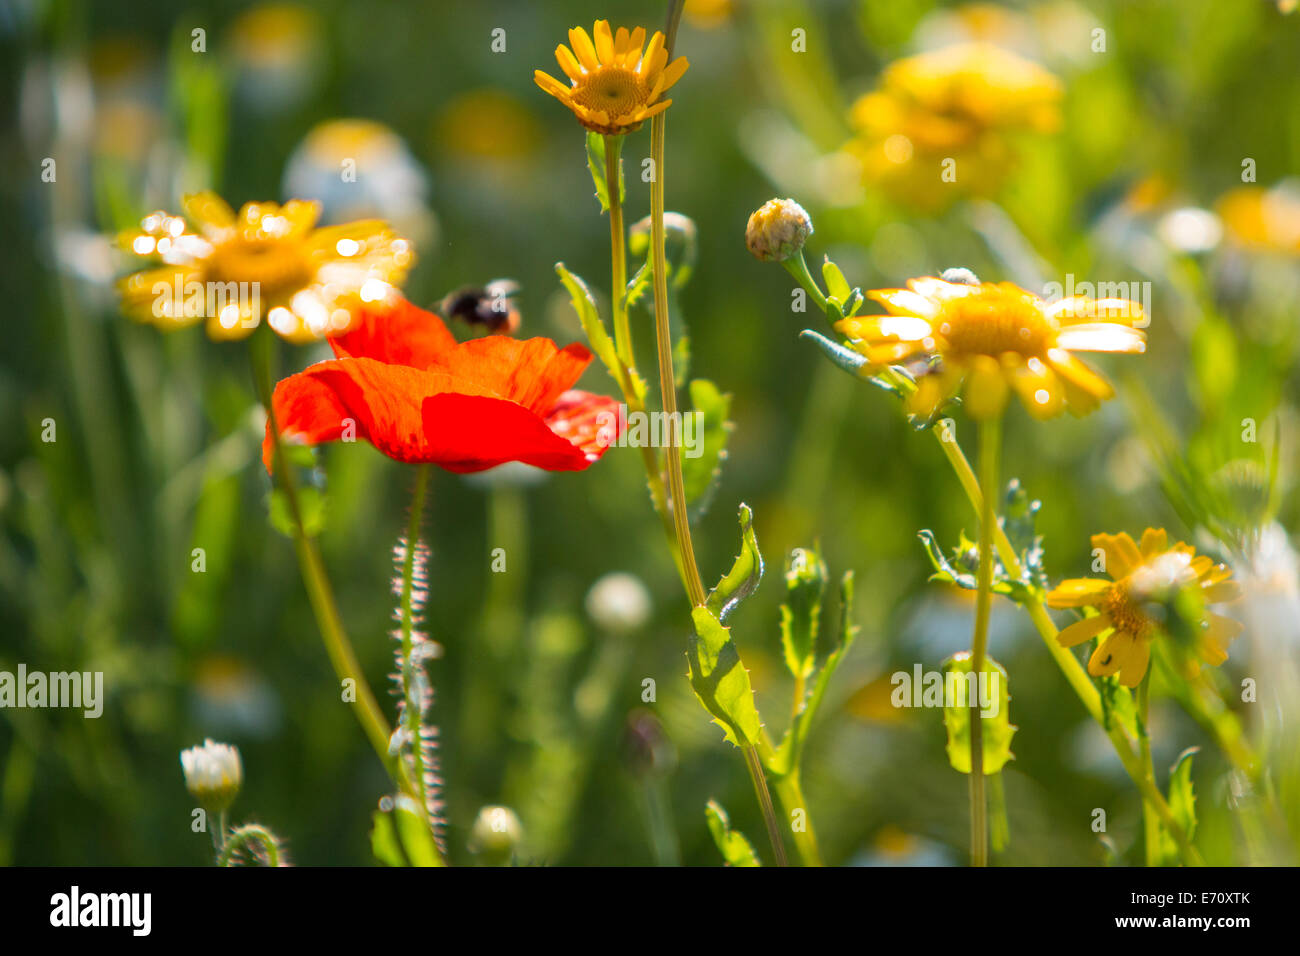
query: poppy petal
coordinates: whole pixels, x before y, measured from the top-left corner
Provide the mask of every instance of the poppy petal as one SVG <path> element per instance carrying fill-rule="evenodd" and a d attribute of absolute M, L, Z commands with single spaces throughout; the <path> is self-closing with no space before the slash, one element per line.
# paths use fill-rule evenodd
<path fill-rule="evenodd" d="M 594 460 L 602 455 L 606 449 L 618 439 L 623 424 L 619 414 L 619 403 L 613 398 L 578 390 L 571 390 L 564 393 L 545 418 L 546 425 L 555 433 L 580 449 Z"/>
<path fill-rule="evenodd" d="M 436 363 L 438 357 L 456 348 L 456 339 L 438 316 L 412 304 L 399 296 L 395 301 L 362 305 L 348 333 L 328 339 L 338 359 L 367 358 L 388 364 L 424 368 Z"/>
<path fill-rule="evenodd" d="M 584 470 L 599 456 L 588 453 L 552 430 L 542 418 L 516 403 L 498 398 L 444 392 L 427 398 L 422 401 L 423 433 L 419 457 L 411 460 L 433 463 L 449 471 L 460 473 L 481 471 L 512 461 L 518 461 L 550 471 Z"/>

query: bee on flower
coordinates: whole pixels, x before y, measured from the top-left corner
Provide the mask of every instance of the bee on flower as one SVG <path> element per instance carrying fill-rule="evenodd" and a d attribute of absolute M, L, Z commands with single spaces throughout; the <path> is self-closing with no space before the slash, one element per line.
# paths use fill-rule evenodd
<path fill-rule="evenodd" d="M 140 229 L 123 234 L 118 241 L 132 254 L 156 264 L 120 281 L 124 309 L 132 316 L 169 330 L 205 320 L 209 337 L 220 340 L 245 339 L 264 319 L 278 335 L 299 344 L 350 329 L 360 304 L 391 298 L 415 259 L 410 244 L 379 220 L 366 220 L 316 229 L 321 210 L 319 203 L 294 199 L 286 203 L 246 203 L 237 214 L 215 193 L 205 192 L 184 197 L 182 217 L 158 211 L 143 218 Z"/>
<path fill-rule="evenodd" d="M 663 33 L 656 31 L 643 51 L 646 31 L 641 26 L 630 32 L 621 26 L 615 34 L 606 20 L 595 21 L 592 36 L 579 26 L 568 31 L 571 47 L 561 44 L 556 47 L 556 59 L 570 82 L 568 86 L 541 70 L 534 71 L 537 85 L 568 107 L 583 126 L 590 130 L 607 135 L 619 135 L 638 130 L 644 121 L 666 110 L 673 100 L 661 98 L 684 74 L 689 64 L 685 57 L 679 57 L 670 63 Z"/>
<path fill-rule="evenodd" d="M 834 326 L 867 361 L 871 370 L 900 365 L 919 375 L 916 389 L 908 399 L 909 412 L 928 418 L 961 390 L 966 410 L 978 421 L 1000 416 L 1013 390 L 1033 417 L 1047 420 L 1067 410 L 1076 415 L 1086 414 L 1114 395 L 1110 383 L 1073 355 L 1075 351 L 1140 353 L 1145 350 L 1145 314 L 1140 304 L 1124 299 L 1096 299 L 1074 295 L 1051 303 L 1013 284 L 980 282 L 966 270 L 949 270 L 943 278 L 927 277 L 908 280 L 908 288 L 869 291 L 868 297 L 886 306 L 887 314 L 849 317 Z"/>
<path fill-rule="evenodd" d="M 958 195 L 988 196 L 995 193 L 1015 163 L 1014 134 L 1049 133 L 1060 127 L 1061 81 L 1036 63 L 987 42 L 957 44 L 898 60 L 886 69 L 878 87 L 859 98 L 850 110 L 850 122 L 857 134 L 848 149 L 860 160 L 866 182 L 905 203 L 924 209 L 938 209 Z M 953 161 L 951 181 L 940 180 L 946 159 Z"/>
<path fill-rule="evenodd" d="M 1238 621 L 1209 611 L 1208 606 L 1237 600 L 1241 592 L 1228 567 L 1216 563 L 1181 541 L 1170 545 L 1165 529 L 1147 529 L 1137 543 L 1128 533 L 1093 535 L 1092 546 L 1103 553 L 1110 580 L 1087 578 L 1065 580 L 1047 595 L 1047 605 L 1056 608 L 1092 608 L 1096 613 L 1064 628 L 1056 638 L 1063 647 L 1073 647 L 1097 637 L 1099 642 L 1088 663 L 1088 673 L 1098 677 L 1118 674 L 1121 684 L 1135 688 L 1147 673 L 1153 644 L 1158 637 L 1169 638 L 1175 631 L 1164 608 L 1173 607 L 1179 617 L 1192 624 L 1189 660 L 1195 669 L 1200 660 L 1216 667 L 1228 659 L 1227 646 L 1244 629 Z"/>

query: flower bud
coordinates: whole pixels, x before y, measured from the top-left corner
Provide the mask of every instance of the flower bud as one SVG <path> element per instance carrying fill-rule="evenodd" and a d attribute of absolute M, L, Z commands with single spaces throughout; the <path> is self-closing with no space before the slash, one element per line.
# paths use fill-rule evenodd
<path fill-rule="evenodd" d="M 639 578 L 626 572 L 610 572 L 598 579 L 588 591 L 585 602 L 587 612 L 595 624 L 603 630 L 615 634 L 621 634 L 634 631 L 644 625 L 650 616 L 651 602 L 649 592 Z"/>
<path fill-rule="evenodd" d="M 471 852 L 479 856 L 481 861 L 489 865 L 504 865 L 510 861 L 523 838 L 523 827 L 518 817 L 510 807 L 488 805 L 480 810 L 472 827 L 468 846 Z"/>
<path fill-rule="evenodd" d="M 202 745 L 185 750 L 180 755 L 187 789 L 199 802 L 202 807 L 212 813 L 222 813 L 232 804 L 238 794 L 243 782 L 243 771 L 239 752 L 236 747 L 216 742 L 209 738 Z"/>
<path fill-rule="evenodd" d="M 791 199 L 772 199 L 751 215 L 746 228 L 746 246 L 753 255 L 762 261 L 783 261 L 797 254 L 813 231 L 812 219 L 800 204 Z"/>

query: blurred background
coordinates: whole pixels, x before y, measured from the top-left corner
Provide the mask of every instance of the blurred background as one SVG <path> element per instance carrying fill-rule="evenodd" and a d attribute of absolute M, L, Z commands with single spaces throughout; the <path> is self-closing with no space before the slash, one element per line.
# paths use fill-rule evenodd
<path fill-rule="evenodd" d="M 1091 533 L 1161 526 L 1230 563 L 1247 585 L 1246 630 L 1213 680 L 1269 762 L 1268 783 L 1286 819 L 1261 830 L 1251 791 L 1204 730 L 1157 686 L 1152 720 L 1158 775 L 1195 744 L 1200 847 L 1210 863 L 1293 862 L 1300 817 L 1296 660 L 1300 650 L 1294 482 L 1300 282 L 1300 163 L 1300 17 L 1273 0 L 1096 0 L 955 4 L 924 0 L 690 0 L 677 48 L 692 61 L 667 117 L 666 202 L 698 226 L 698 265 L 679 302 L 692 337 L 693 369 L 733 395 L 729 459 L 695 538 L 705 582 L 716 580 L 737 550 L 736 504 L 752 505 L 769 579 L 731 620 L 771 734 L 782 733 L 791 693 L 777 632 L 782 570 L 790 549 L 819 542 L 833 575 L 857 570 L 859 639 L 835 680 L 807 747 L 804 788 L 827 862 L 890 865 L 965 862 L 966 782 L 948 766 L 940 712 L 890 706 L 890 673 L 938 663 L 969 644 L 972 601 L 929 578 L 918 529 L 953 543 L 977 521 L 931 438 L 912 432 L 892 398 L 842 375 L 797 334 L 825 323 L 791 311 L 791 277 L 745 252 L 746 217 L 773 195 L 798 199 L 814 217 L 809 263 L 828 253 L 863 290 L 958 266 L 1040 292 L 1048 281 L 1150 283 L 1148 354 L 1098 361 L 1120 392 L 1095 415 L 1040 424 L 1011 411 L 1003 469 L 1043 503 L 1038 521 L 1052 578 L 1089 574 Z M 388 781 L 338 694 L 287 540 L 267 524 L 261 422 L 243 345 L 210 343 L 198 327 L 168 335 L 121 317 L 114 282 L 132 268 L 112 237 L 188 192 L 213 187 L 229 201 L 321 199 L 327 222 L 382 215 L 415 243 L 419 259 L 405 293 L 426 307 L 461 286 L 513 278 L 525 334 L 577 341 L 582 334 L 553 270 L 558 260 L 607 291 L 609 229 L 593 196 L 580 126 L 532 81 L 573 25 L 660 26 L 664 2 L 204 3 L 7 0 L 0 4 L 0 204 L 9 238 L 0 272 L 0 670 L 103 671 L 107 701 L 97 721 L 70 710 L 0 710 L 0 863 L 16 864 L 205 864 L 209 840 L 193 832 L 177 752 L 210 736 L 239 746 L 247 779 L 232 816 L 273 826 L 298 864 L 370 864 L 369 820 Z M 471 479 L 438 473 L 431 488 L 428 630 L 445 650 L 432 666 L 452 861 L 473 862 L 468 833 L 481 806 L 506 804 L 522 821 L 518 861 L 560 864 L 719 863 L 703 810 L 716 797 L 766 857 L 761 824 L 742 763 L 694 699 L 685 678 L 686 607 L 633 451 L 616 448 L 588 472 L 537 477 L 512 468 Z M 995 604 L 991 653 L 1009 669 L 1015 758 L 1003 775 L 1012 834 L 1000 863 L 1094 864 L 1141 861 L 1140 802 L 1102 733 L 1086 716 L 1020 610 Z M 388 686 L 393 548 L 405 521 L 412 472 L 361 444 L 329 447 L 318 457 L 328 505 L 321 545 L 346 623 L 373 687 Z M 928 138 L 936 117 L 911 127 L 928 82 L 890 64 L 973 41 L 995 45 L 1006 76 L 958 79 L 973 92 L 937 109 L 958 131 Z M 627 139 L 628 222 L 648 214 L 648 128 Z M 282 375 L 327 355 L 325 345 L 280 351 Z M 956 188 L 939 189 L 934 163 L 958 155 Z M 650 316 L 634 313 L 642 356 L 652 356 Z M 1027 86 L 1041 96 L 1033 111 L 1006 108 Z M 582 387 L 613 394 L 615 384 L 597 367 Z M 1242 678 L 1258 680 L 1258 701 L 1239 702 Z M 356 157 L 359 181 L 343 186 L 337 170 Z M 490 572 L 492 549 L 505 548 L 507 572 Z M 1108 810 L 1107 833 L 1091 830 L 1095 807 Z M 206 550 L 206 572 L 190 571 L 194 547 Z"/>

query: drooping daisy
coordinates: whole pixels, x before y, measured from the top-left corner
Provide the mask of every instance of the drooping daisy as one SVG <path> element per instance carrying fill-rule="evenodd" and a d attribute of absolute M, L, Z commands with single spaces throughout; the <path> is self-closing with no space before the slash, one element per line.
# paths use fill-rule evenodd
<path fill-rule="evenodd" d="M 672 100 L 659 98 L 682 77 L 689 64 L 684 56 L 669 62 L 663 33 L 655 31 L 642 54 L 645 32 L 641 26 L 630 32 L 622 26 L 613 34 L 607 20 L 595 21 L 592 37 L 580 26 L 568 31 L 572 49 L 561 43 L 556 49 L 556 60 L 571 82 L 568 86 L 541 70 L 535 71 L 535 81 L 544 90 L 564 103 L 587 129 L 607 135 L 634 132 L 646 120 L 667 109 Z"/>
<path fill-rule="evenodd" d="M 1147 529 L 1137 544 L 1128 533 L 1093 535 L 1090 543 L 1104 554 L 1105 568 L 1111 579 L 1067 579 L 1047 595 L 1048 606 L 1059 608 L 1093 608 L 1098 612 L 1062 629 L 1057 639 L 1063 647 L 1072 647 L 1098 636 L 1102 638 L 1087 665 L 1092 676 L 1108 676 L 1118 673 L 1122 685 L 1136 687 L 1148 669 L 1153 640 L 1170 632 L 1155 607 L 1176 605 L 1184 615 L 1191 614 L 1196 628 L 1194 654 L 1200 660 L 1217 667 L 1227 659 L 1227 646 L 1243 629 L 1239 622 L 1207 610 L 1208 605 L 1232 601 L 1241 595 L 1226 565 L 1217 564 L 1182 541 L 1171 545 L 1164 529 Z"/>
<path fill-rule="evenodd" d="M 306 342 L 351 328 L 357 308 L 364 302 L 377 302 L 391 297 L 415 259 L 410 244 L 377 219 L 315 229 L 321 211 L 317 202 L 292 200 L 284 204 L 247 203 L 236 213 L 219 197 L 209 191 L 184 197 L 184 217 L 156 211 L 143 219 L 139 230 L 126 233 L 119 240 L 132 254 L 163 263 L 127 277 L 120 283 L 124 309 L 134 317 L 168 330 L 205 320 L 209 336 L 219 340 L 248 337 L 264 318 L 279 335 L 293 342 Z"/>
<path fill-rule="evenodd" d="M 1146 323 L 1141 305 L 1125 299 L 1093 299 L 1077 295 L 1050 303 L 1010 283 L 955 282 L 929 277 L 908 280 L 908 289 L 873 290 L 867 296 L 885 305 L 888 314 L 852 317 L 835 326 L 874 367 L 901 365 L 920 375 L 917 389 L 909 399 L 909 411 L 929 417 L 964 385 L 965 408 L 976 419 L 994 418 L 1003 411 L 1010 389 L 1015 391 L 1031 414 L 1043 420 L 1067 410 L 1077 415 L 1087 413 L 1114 393 L 1108 382 L 1071 354 L 1075 351 L 1142 353 L 1146 335 L 1136 327 Z"/>

